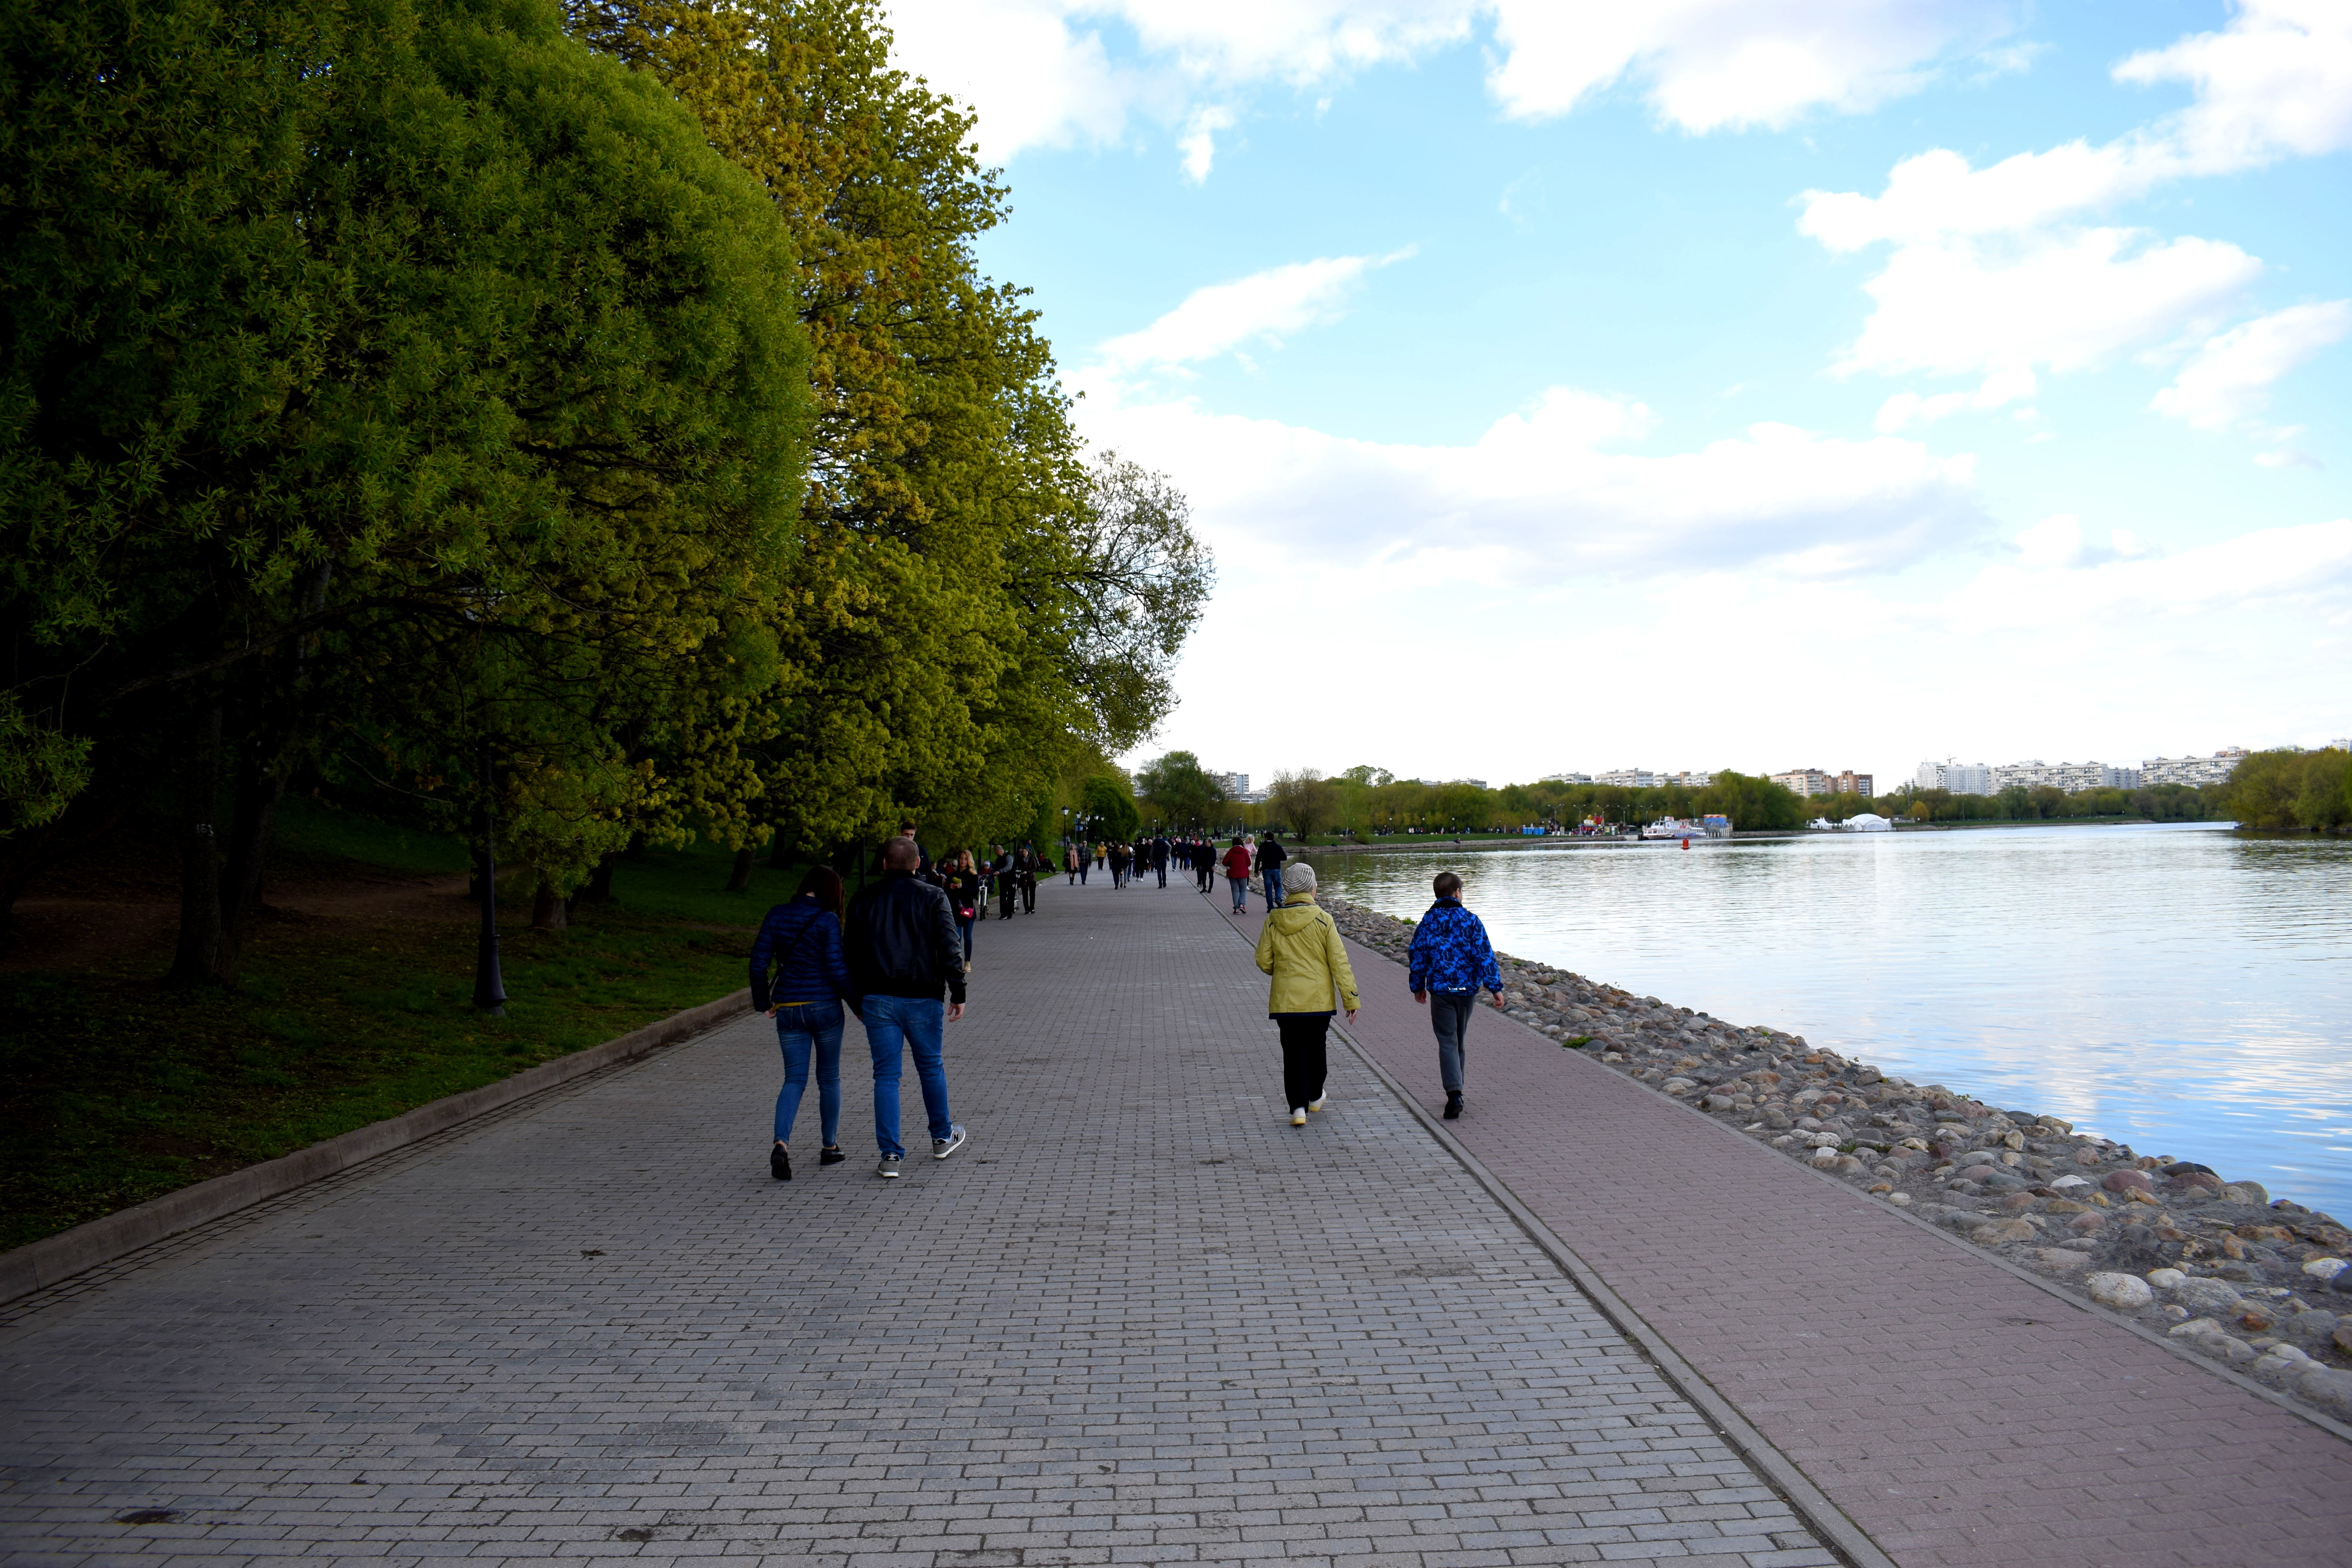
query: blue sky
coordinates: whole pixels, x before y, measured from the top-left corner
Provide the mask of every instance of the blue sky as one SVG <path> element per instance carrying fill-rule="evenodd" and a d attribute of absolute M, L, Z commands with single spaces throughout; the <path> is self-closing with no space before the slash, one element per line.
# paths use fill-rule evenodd
<path fill-rule="evenodd" d="M 1369 762 L 1407 774 L 1506 779 L 1617 767 L 1864 768 L 1890 783 L 1923 757 L 2117 761 L 2352 734 L 2352 1 L 2001 5 L 1980 0 L 1658 0 L 1641 7 L 1522 0 L 908 1 L 892 11 L 903 61 L 977 109 L 982 153 L 1006 170 L 1015 216 L 982 247 L 991 273 L 1032 287 L 1090 437 L 1173 476 L 1220 558 L 1221 586 L 1177 679 L 1183 704 L 1144 754 L 1177 745 L 1252 774 Z"/>

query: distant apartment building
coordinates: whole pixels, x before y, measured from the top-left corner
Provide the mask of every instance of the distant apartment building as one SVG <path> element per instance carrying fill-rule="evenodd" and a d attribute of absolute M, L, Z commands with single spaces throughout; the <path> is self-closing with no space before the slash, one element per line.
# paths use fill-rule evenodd
<path fill-rule="evenodd" d="M 1582 773 L 1564 772 L 1545 775 L 1540 782 L 1557 784 L 1589 784 L 1594 782 L 1592 776 Z"/>
<path fill-rule="evenodd" d="M 2200 786 L 2225 783 L 2238 763 L 2248 754 L 2244 747 L 2224 748 L 2208 757 L 2152 758 L 2144 761 L 2139 771 L 2141 783 L 2147 786 L 2168 784 Z"/>
<path fill-rule="evenodd" d="M 1588 783 L 1632 788 L 1652 789 L 1676 786 L 1690 789 L 1704 789 L 1711 784 L 1715 775 L 1711 771 L 1655 772 L 1640 768 L 1607 772 L 1587 777 L 1580 774 L 1554 775 L 1557 782 Z"/>
<path fill-rule="evenodd" d="M 2337 737 L 2330 740 L 2327 743 L 2327 748 L 2342 751 L 2352 752 L 2352 737 Z"/>
<path fill-rule="evenodd" d="M 1991 794 L 2011 787 L 2053 788 L 2067 794 L 2103 788 L 2138 788 L 2145 770 L 2094 762 L 2049 763 L 2034 759 L 1991 768 Z"/>
<path fill-rule="evenodd" d="M 1869 796 L 1874 794 L 1874 775 L 1846 770 L 1832 773 L 1823 770 L 1808 768 L 1770 774 L 1771 781 L 1802 796 L 1826 796 L 1847 794 Z"/>
<path fill-rule="evenodd" d="M 1923 791 L 1939 789 L 1954 795 L 1988 795 L 1993 793 L 1992 769 L 1985 763 L 1962 764 L 1953 761 L 1937 762 L 1924 759 L 1916 771 L 1913 779 L 1914 787 Z"/>
<path fill-rule="evenodd" d="M 1204 770 L 1227 799 L 1241 800 L 1250 797 L 1250 774 Z"/>

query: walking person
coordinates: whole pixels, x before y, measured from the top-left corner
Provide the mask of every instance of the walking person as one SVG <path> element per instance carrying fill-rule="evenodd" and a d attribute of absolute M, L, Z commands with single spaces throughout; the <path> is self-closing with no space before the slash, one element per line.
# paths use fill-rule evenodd
<path fill-rule="evenodd" d="M 1247 893 L 1250 883 L 1252 862 L 1251 851 L 1243 836 L 1235 835 L 1223 858 L 1223 870 L 1229 883 L 1234 912 L 1237 914 L 1245 912 Z"/>
<path fill-rule="evenodd" d="M 998 920 L 1006 921 L 1013 918 L 1014 902 L 1018 890 L 1017 858 L 1009 850 L 1001 850 L 993 867 L 999 908 Z"/>
<path fill-rule="evenodd" d="M 864 1025 L 872 1059 L 876 1136 L 880 1153 L 878 1176 L 899 1178 L 906 1152 L 899 1141 L 903 1054 L 912 1050 L 936 1159 L 945 1160 L 965 1142 L 968 1131 L 950 1119 L 943 1056 L 943 1025 L 961 1018 L 967 989 L 946 894 L 914 876 L 918 858 L 913 840 L 898 837 L 885 845 L 882 879 L 861 892 L 847 911 L 845 944 L 850 1005 Z"/>
<path fill-rule="evenodd" d="M 1164 889 L 1168 884 L 1168 871 L 1171 850 L 1170 843 L 1164 834 L 1155 835 L 1150 846 L 1150 859 L 1159 888 Z"/>
<path fill-rule="evenodd" d="M 1283 907 L 1285 885 L 1283 874 L 1284 863 L 1287 858 L 1287 852 L 1271 831 L 1263 836 L 1257 847 L 1257 867 L 1264 879 L 1266 907 L 1270 910 Z"/>
<path fill-rule="evenodd" d="M 1359 998 L 1355 977 L 1332 917 L 1315 903 L 1316 875 L 1312 867 L 1300 861 L 1284 872 L 1286 903 L 1267 912 L 1255 949 L 1256 965 L 1271 977 L 1268 1013 L 1276 1024 L 1283 1053 L 1285 1094 L 1293 1127 L 1306 1125 L 1309 1112 L 1324 1110 L 1328 1029 L 1334 1013 L 1334 992 L 1351 1024 L 1357 1016 Z"/>
<path fill-rule="evenodd" d="M 1035 912 L 1038 886 L 1038 872 L 1045 864 L 1042 855 L 1024 843 L 1017 867 L 1023 912 L 1030 915 Z"/>
<path fill-rule="evenodd" d="M 1084 861 L 1077 846 L 1074 844 L 1066 844 L 1064 861 L 1068 886 L 1082 885 L 1082 875 Z"/>
<path fill-rule="evenodd" d="M 785 1075 L 775 1102 L 770 1170 L 774 1180 L 793 1179 L 788 1143 L 813 1068 L 819 1089 L 822 1143 L 820 1163 L 827 1166 L 846 1159 L 837 1142 L 841 1110 L 840 1056 L 845 1029 L 844 1003 L 851 985 L 844 954 L 843 882 L 837 872 L 819 865 L 804 874 L 793 899 L 768 910 L 751 953 L 750 976 L 754 1009 L 775 1020 Z"/>
<path fill-rule="evenodd" d="M 1205 898 L 1209 893 L 1215 868 L 1214 850 L 1207 840 L 1199 840 L 1192 845 L 1191 858 L 1195 876 L 1197 889 Z"/>
<path fill-rule="evenodd" d="M 1126 886 L 1128 868 L 1131 853 L 1124 841 L 1114 841 L 1108 848 L 1109 867 L 1115 889 Z"/>
<path fill-rule="evenodd" d="M 950 858 L 941 886 L 947 894 L 961 942 L 964 972 L 968 973 L 972 970 L 973 935 L 978 910 L 984 900 L 985 886 L 972 852 L 967 847 Z"/>
<path fill-rule="evenodd" d="M 1484 922 L 1460 903 L 1461 879 L 1454 871 L 1440 872 L 1432 882 L 1435 900 L 1416 928 L 1409 951 L 1408 979 L 1415 1002 L 1428 1005 L 1438 1046 L 1441 1079 L 1447 1096 L 1444 1118 L 1457 1119 L 1463 1111 L 1465 1088 L 1466 1027 L 1480 987 L 1487 989 L 1497 1010 L 1503 1005 L 1503 981 Z"/>

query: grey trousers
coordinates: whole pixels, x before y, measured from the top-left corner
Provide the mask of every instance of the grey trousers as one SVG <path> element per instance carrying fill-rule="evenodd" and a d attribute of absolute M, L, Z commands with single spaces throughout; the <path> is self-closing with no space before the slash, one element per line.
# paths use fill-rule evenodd
<path fill-rule="evenodd" d="M 1464 1093 L 1467 1025 L 1478 995 L 1475 990 L 1462 993 L 1431 992 L 1428 999 L 1438 1044 L 1441 1076 L 1444 1089 L 1450 1095 Z"/>

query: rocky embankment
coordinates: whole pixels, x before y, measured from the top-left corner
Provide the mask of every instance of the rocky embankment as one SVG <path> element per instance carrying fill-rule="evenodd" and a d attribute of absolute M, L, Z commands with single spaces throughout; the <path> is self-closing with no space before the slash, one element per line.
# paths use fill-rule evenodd
<path fill-rule="evenodd" d="M 2352 1419 L 2352 1234 L 2332 1218 L 2194 1163 L 2145 1156 L 2045 1114 L 1994 1108 L 1941 1085 L 1917 1086 L 1769 1027 L 1740 1026 L 1551 968 L 1499 955 L 1510 1016 L 1784 1152 L 2096 1302 L 2143 1322 L 2337 1419 Z M 1348 937 L 1403 963 L 1413 925 L 1327 897 L 1322 900 Z"/>

